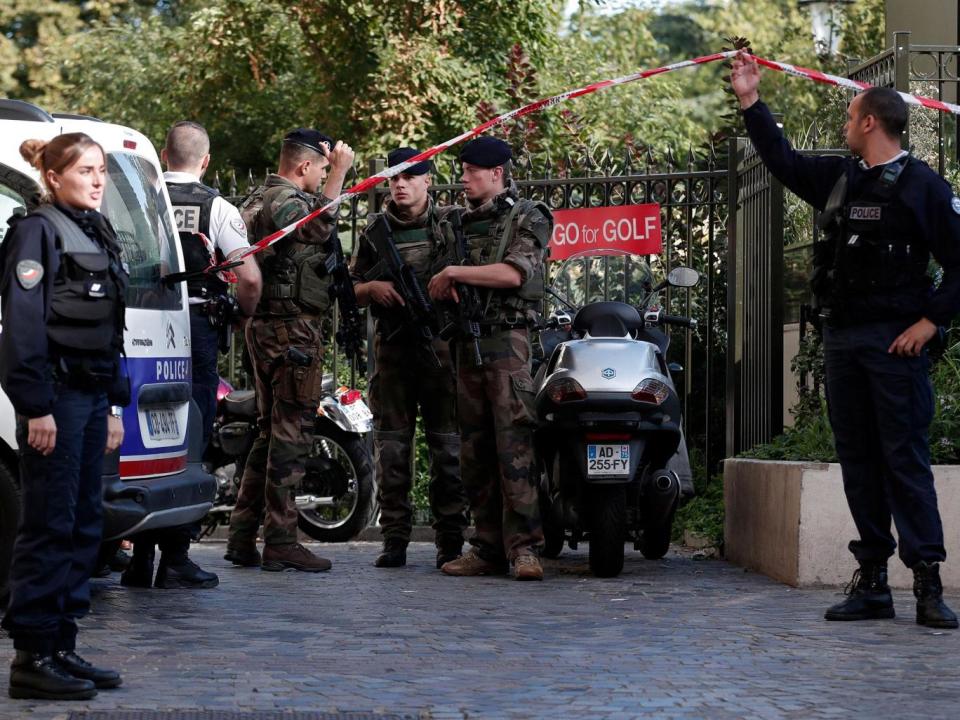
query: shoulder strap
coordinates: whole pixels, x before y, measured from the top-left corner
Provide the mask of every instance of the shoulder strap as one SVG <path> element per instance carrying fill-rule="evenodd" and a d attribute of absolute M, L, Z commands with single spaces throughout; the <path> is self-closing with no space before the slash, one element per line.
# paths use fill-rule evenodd
<path fill-rule="evenodd" d="M 87 236 L 73 220 L 52 204 L 44 204 L 37 208 L 34 212 L 44 217 L 52 224 L 61 243 L 63 252 L 98 253 L 104 250 Z"/>
<path fill-rule="evenodd" d="M 818 229 L 822 232 L 827 231 L 839 213 L 841 213 L 846 201 L 848 182 L 848 175 L 846 171 L 839 177 L 831 191 L 823 211 L 817 219 L 817 223 Z"/>
<path fill-rule="evenodd" d="M 501 262 L 505 254 L 506 248 L 510 238 L 512 228 L 517 215 L 519 214 L 523 201 L 518 199 L 514 203 L 508 216 L 505 224 L 501 233 L 501 237 L 492 264 Z"/>

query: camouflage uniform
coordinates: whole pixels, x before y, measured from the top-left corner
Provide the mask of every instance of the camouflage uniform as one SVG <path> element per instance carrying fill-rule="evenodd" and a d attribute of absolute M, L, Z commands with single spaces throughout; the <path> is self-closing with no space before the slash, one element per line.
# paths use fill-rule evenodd
<path fill-rule="evenodd" d="M 263 533 L 266 545 L 286 545 L 297 541 L 297 513 L 295 505 L 295 489 L 305 473 L 305 462 L 312 446 L 314 425 L 321 391 L 323 348 L 321 320 L 329 305 L 328 282 L 316 271 L 325 258 L 324 245 L 334 227 L 332 218 L 324 214 L 256 256 L 263 276 L 263 292 L 256 313 L 246 327 L 245 336 L 254 374 L 261 431 L 248 456 L 235 507 L 231 515 L 228 549 L 241 549 L 254 543 L 261 516 L 265 511 Z M 271 175 L 253 197 L 263 195 L 260 213 L 243 212 L 253 242 L 313 211 L 316 201 L 280 175 Z M 311 358 L 309 366 L 296 363 L 289 353 L 292 348 Z M 296 258 L 295 269 L 288 260 Z"/>
<path fill-rule="evenodd" d="M 460 445 L 456 416 L 456 387 L 448 343 L 437 338 L 432 345 L 442 367 L 438 370 L 427 360 L 415 340 L 402 332 L 388 342 L 385 331 L 387 323 L 381 318 L 390 311 L 374 306 L 376 335 L 374 343 L 375 371 L 370 379 L 369 397 L 374 419 L 374 456 L 377 472 L 380 519 L 385 545 L 394 541 L 404 545 L 409 542 L 412 524 L 412 508 L 409 497 L 412 486 L 412 466 L 415 428 L 418 409 L 422 416 L 430 458 L 429 498 L 438 548 L 460 548 L 467 523 L 465 513 L 466 502 L 461 481 L 459 461 Z M 435 258 L 438 216 L 448 208 L 435 208 L 431 198 L 427 210 L 421 217 L 410 219 L 398 217 L 390 200 L 385 203 L 384 212 L 393 232 L 393 240 L 403 261 L 412 267 L 425 290 Z M 364 277 L 377 264 L 376 250 L 363 235 L 352 260 L 351 271 L 356 283 L 374 279 Z"/>
<path fill-rule="evenodd" d="M 545 256 L 553 222 L 548 210 L 530 201 L 519 200 L 512 182 L 510 189 L 478 207 L 469 209 L 461 216 L 472 265 L 494 264 L 503 233 L 509 223 L 510 235 L 501 261 L 519 270 L 524 280 L 521 289 L 480 290 L 482 299 L 491 298 L 481 323 L 480 349 L 483 365 L 476 368 L 471 346 L 458 342 L 457 367 L 458 371 L 457 402 L 461 441 L 461 472 L 477 531 L 471 541 L 482 558 L 492 562 L 514 561 L 521 554 L 538 554 L 543 540 L 538 498 L 538 474 L 533 445 L 534 414 L 530 335 L 526 327 L 526 310 L 531 307 L 537 294 L 542 298 Z M 514 202 L 521 205 L 511 221 Z"/>

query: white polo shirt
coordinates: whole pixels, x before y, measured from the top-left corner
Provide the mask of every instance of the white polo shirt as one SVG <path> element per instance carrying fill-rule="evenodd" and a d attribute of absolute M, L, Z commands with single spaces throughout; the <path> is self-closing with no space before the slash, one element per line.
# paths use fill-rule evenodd
<path fill-rule="evenodd" d="M 211 207 L 210 224 L 210 239 L 226 260 L 234 252 L 249 248 L 246 228 L 238 209 L 223 197 L 219 196 L 214 199 Z M 190 173 L 169 171 L 164 173 L 163 178 L 165 182 L 176 183 L 191 183 L 200 182 L 200 178 Z M 200 298 L 190 298 L 189 303 L 197 304 L 207 302 Z"/>

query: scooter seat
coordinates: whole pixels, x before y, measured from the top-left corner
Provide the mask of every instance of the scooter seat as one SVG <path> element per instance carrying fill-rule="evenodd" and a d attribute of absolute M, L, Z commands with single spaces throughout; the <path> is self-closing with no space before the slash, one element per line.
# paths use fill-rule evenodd
<path fill-rule="evenodd" d="M 254 390 L 234 390 L 227 394 L 224 399 L 227 411 L 229 415 L 243 417 L 255 417 L 257 412 L 256 399 L 256 395 Z"/>
<path fill-rule="evenodd" d="M 629 304 L 613 301 L 603 301 L 589 304 L 579 310 L 574 318 L 573 327 L 576 331 L 588 333 L 591 337 L 617 337 L 621 338 L 643 328 L 644 322 L 637 309 Z"/>

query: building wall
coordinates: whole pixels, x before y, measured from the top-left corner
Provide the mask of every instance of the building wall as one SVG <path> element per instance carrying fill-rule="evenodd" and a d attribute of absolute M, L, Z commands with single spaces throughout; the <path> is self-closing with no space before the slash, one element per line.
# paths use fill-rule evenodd
<path fill-rule="evenodd" d="M 899 31 L 911 31 L 911 44 L 924 45 L 960 45 L 960 32 L 958 32 L 960 1 L 956 0 L 886 0 L 886 47 L 893 47 L 893 33 Z"/>

